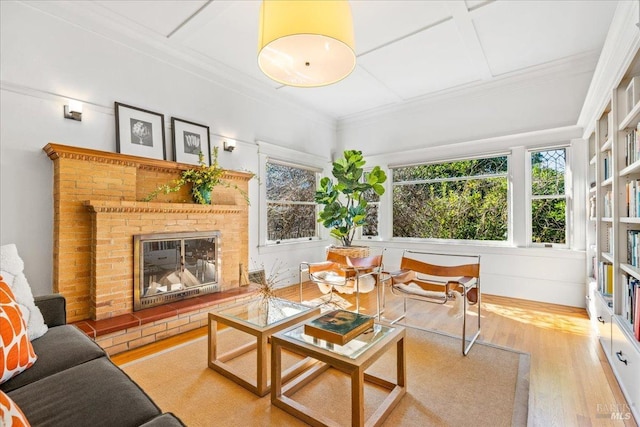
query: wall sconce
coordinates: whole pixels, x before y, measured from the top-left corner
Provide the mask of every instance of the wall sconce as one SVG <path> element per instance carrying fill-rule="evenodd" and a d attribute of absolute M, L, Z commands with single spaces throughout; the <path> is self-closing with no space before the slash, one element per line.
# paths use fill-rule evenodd
<path fill-rule="evenodd" d="M 236 141 L 234 140 L 228 139 L 230 140 L 224 140 L 223 143 L 223 147 L 224 151 L 233 152 L 236 146 Z"/>
<path fill-rule="evenodd" d="M 71 100 L 68 105 L 64 105 L 64 117 L 70 119 L 78 121 L 82 121 L 82 108 L 83 106 L 81 102 L 77 101 Z"/>

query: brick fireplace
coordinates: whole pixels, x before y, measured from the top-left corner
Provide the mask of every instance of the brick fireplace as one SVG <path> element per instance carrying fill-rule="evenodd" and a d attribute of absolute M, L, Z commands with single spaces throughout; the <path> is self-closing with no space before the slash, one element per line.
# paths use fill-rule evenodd
<path fill-rule="evenodd" d="M 178 177 L 190 165 L 50 143 L 43 148 L 54 163 L 54 244 L 53 289 L 67 299 L 67 321 L 79 326 L 112 354 L 191 329 L 206 325 L 206 313 L 213 306 L 247 297 L 251 293 L 240 285 L 240 266 L 248 266 L 248 206 L 242 195 L 233 189 L 221 187 L 214 189 L 211 206 L 191 203 L 188 187 L 179 192 L 161 196 L 153 202 L 140 201 L 156 187 Z M 220 292 L 134 312 L 133 307 L 134 277 L 134 236 L 143 234 L 214 231 L 220 232 Z M 251 174 L 229 170 L 224 177 L 246 192 Z"/>

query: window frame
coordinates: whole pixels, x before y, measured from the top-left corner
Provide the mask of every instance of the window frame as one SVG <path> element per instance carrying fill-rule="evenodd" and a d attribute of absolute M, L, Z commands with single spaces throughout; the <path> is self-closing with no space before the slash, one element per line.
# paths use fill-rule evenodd
<path fill-rule="evenodd" d="M 320 158 L 320 157 L 264 142 L 258 140 L 259 171 L 260 181 L 260 192 L 259 215 L 260 219 L 259 232 L 259 247 L 273 247 L 294 244 L 305 244 L 322 241 L 322 237 L 320 233 L 319 224 L 316 223 L 315 236 L 311 237 L 277 240 L 269 240 L 268 227 L 268 205 L 266 184 L 267 170 L 267 163 L 283 165 L 311 171 L 315 173 L 316 187 L 317 188 L 326 164 L 327 160 Z M 318 213 L 318 205 L 313 201 L 316 220 Z M 304 202 L 304 204 L 309 204 L 312 202 Z"/>
<path fill-rule="evenodd" d="M 513 200 L 512 196 L 513 186 L 511 169 L 512 167 L 512 152 L 508 151 L 502 151 L 450 158 L 443 158 L 437 160 L 404 164 L 394 164 L 388 166 L 389 186 L 388 190 L 389 194 L 388 201 L 390 205 L 389 210 L 390 239 L 394 241 L 407 242 L 417 242 L 451 244 L 459 244 L 468 243 L 476 245 L 495 246 L 511 246 L 513 242 Z M 421 180 L 421 182 L 435 181 L 434 182 L 467 180 L 471 179 L 486 178 L 505 177 L 507 184 L 507 205 L 506 209 L 507 217 L 506 221 L 507 229 L 507 236 L 505 240 L 482 240 L 460 239 L 424 238 L 416 237 L 399 237 L 393 235 L 393 227 L 394 223 L 393 212 L 393 190 L 395 185 L 408 185 L 408 182 L 398 184 L 394 183 L 393 174 L 394 169 L 406 167 L 450 163 L 462 161 L 501 157 L 503 156 L 507 158 L 507 170 L 504 174 L 494 175 L 484 175 L 447 178 L 441 178 L 429 180 Z"/>
<path fill-rule="evenodd" d="M 382 224 L 381 217 L 381 210 L 385 204 L 382 202 L 384 194 L 383 196 L 379 196 L 378 201 L 374 202 L 367 201 L 367 205 L 377 205 L 378 209 L 377 222 L 376 227 L 377 231 L 378 231 L 376 235 L 364 235 L 363 233 L 364 227 L 359 227 L 356 232 L 354 239 L 355 240 L 374 241 L 378 241 L 382 240 L 381 233 L 381 228 Z M 373 170 L 373 167 L 369 167 L 364 169 L 364 171 L 362 179 L 364 180 L 367 174 Z M 385 187 L 385 194 L 388 190 L 386 183 L 387 184 L 389 182 L 389 178 L 387 178 L 387 182 L 383 183 Z"/>
<path fill-rule="evenodd" d="M 287 243 L 291 243 L 315 240 L 319 240 L 319 229 L 317 219 L 319 210 L 315 200 L 307 202 L 299 201 L 295 201 L 283 202 L 279 200 L 270 200 L 265 195 L 265 207 L 267 218 L 267 226 L 266 230 L 267 235 L 266 242 L 267 245 Z M 301 237 L 297 238 L 279 239 L 275 240 L 269 239 L 268 218 L 268 205 L 270 204 L 287 205 L 291 205 L 314 206 L 315 231 L 313 236 Z M 283 161 L 275 158 L 267 158 L 265 166 L 268 164 L 278 165 L 308 171 L 313 173 L 315 178 L 315 188 L 317 188 L 320 180 L 320 172 L 315 168 L 292 163 L 287 161 Z"/>
<path fill-rule="evenodd" d="M 528 247 L 539 248 L 552 248 L 565 249 L 570 248 L 571 229 L 572 217 L 572 196 L 571 163 L 571 144 L 553 144 L 555 145 L 532 147 L 527 149 L 525 157 L 525 183 L 526 205 L 526 241 Z M 557 199 L 562 195 L 548 196 L 550 195 L 534 196 L 532 193 L 532 166 L 531 162 L 533 153 L 565 149 L 565 164 L 564 179 L 565 189 L 563 198 L 565 199 L 565 243 L 541 243 L 533 242 L 533 200 L 548 199 L 552 198 Z"/>

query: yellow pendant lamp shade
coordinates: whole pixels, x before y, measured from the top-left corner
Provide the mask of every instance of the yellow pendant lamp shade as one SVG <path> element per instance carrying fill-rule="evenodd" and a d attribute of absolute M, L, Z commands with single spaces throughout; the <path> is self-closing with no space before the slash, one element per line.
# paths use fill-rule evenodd
<path fill-rule="evenodd" d="M 285 85 L 300 87 L 314 87 L 327 85 L 340 81 L 349 75 L 356 65 L 352 19 L 350 4 L 345 0 L 263 0 L 260 12 L 258 63 L 261 70 L 270 78 Z"/>

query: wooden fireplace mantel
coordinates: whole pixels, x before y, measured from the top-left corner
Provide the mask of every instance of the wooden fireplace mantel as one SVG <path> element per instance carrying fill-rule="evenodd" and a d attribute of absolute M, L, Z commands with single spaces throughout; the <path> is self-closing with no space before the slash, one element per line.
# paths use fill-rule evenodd
<path fill-rule="evenodd" d="M 206 205 L 191 203 L 168 203 L 129 201 L 88 200 L 83 202 L 89 211 L 95 213 L 182 213 L 186 214 L 195 213 L 243 213 L 247 211 L 247 206 L 231 205 Z"/>
<path fill-rule="evenodd" d="M 54 143 L 49 143 L 43 149 L 51 160 L 59 158 L 66 158 L 80 160 L 114 164 L 128 166 L 134 166 L 138 168 L 153 170 L 169 173 L 176 172 L 180 172 L 195 167 L 192 165 L 170 161 L 147 158 L 136 156 L 77 147 L 70 146 Z M 237 171 L 227 170 L 222 178 L 247 181 L 253 177 L 252 173 Z"/>

